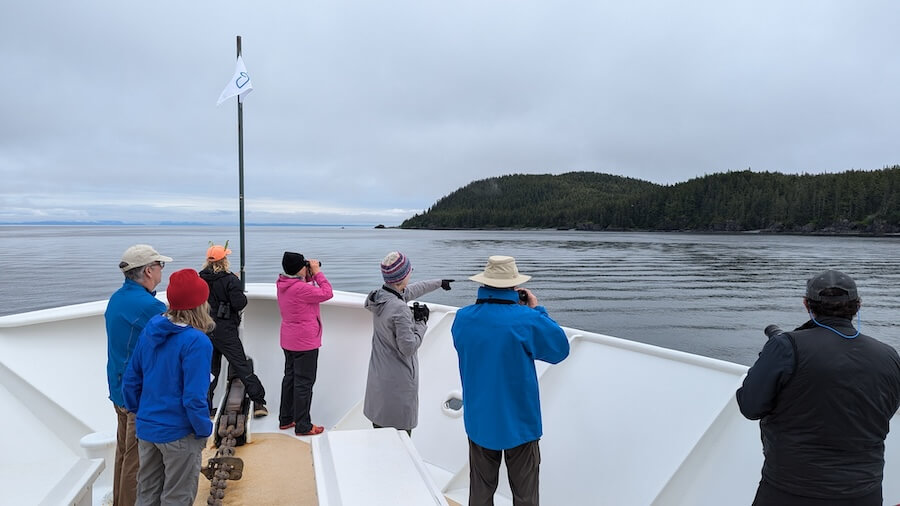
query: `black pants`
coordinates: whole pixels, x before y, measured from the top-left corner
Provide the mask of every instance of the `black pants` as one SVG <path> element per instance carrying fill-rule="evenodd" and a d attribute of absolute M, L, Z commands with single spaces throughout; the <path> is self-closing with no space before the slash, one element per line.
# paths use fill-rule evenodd
<path fill-rule="evenodd" d="M 469 440 L 470 489 L 468 506 L 492 506 L 494 494 L 498 485 L 501 457 L 505 458 L 510 487 L 513 495 L 513 506 L 539 506 L 539 470 L 540 460 L 539 439 L 505 450 L 491 450 L 480 446 Z"/>
<path fill-rule="evenodd" d="M 863 497 L 848 499 L 834 498 L 824 499 L 799 496 L 788 493 L 774 487 L 765 482 L 761 482 L 753 502 L 753 506 L 878 506 L 882 505 L 882 487 Z"/>
<path fill-rule="evenodd" d="M 221 370 L 221 359 L 223 355 L 229 362 L 228 378 L 239 377 L 243 382 L 247 396 L 254 402 L 265 404 L 265 390 L 257 375 L 253 371 L 252 364 L 246 355 L 240 337 L 236 336 L 219 336 L 210 338 L 214 348 L 212 357 L 211 372 L 213 376 L 208 392 L 208 403 L 211 412 L 213 405 L 213 394 L 218 383 Z"/>
<path fill-rule="evenodd" d="M 295 422 L 295 433 L 305 433 L 312 429 L 310 410 L 313 393 L 312 389 L 316 379 L 317 367 L 318 349 L 306 351 L 296 351 L 284 350 L 285 360 L 284 377 L 282 383 L 279 423 L 283 426 Z"/>

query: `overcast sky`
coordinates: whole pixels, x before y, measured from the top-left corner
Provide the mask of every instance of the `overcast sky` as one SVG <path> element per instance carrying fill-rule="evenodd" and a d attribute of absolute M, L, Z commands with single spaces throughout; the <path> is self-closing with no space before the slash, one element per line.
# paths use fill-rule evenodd
<path fill-rule="evenodd" d="M 588 170 L 671 184 L 712 173 L 737 170 L 822 173 L 855 169 L 872 170 L 900 163 L 900 1 L 601 1 L 454 1 L 408 0 L 374 1 L 160 2 L 7 0 L 0 15 L 0 60 L 3 64 L 0 107 L 0 222 L 49 220 L 155 222 L 171 219 L 236 224 L 238 207 L 237 100 L 215 103 L 235 70 L 235 35 L 243 36 L 243 56 L 255 90 L 244 101 L 245 202 L 247 222 L 270 222 L 395 225 L 473 180 L 513 173 L 555 173 Z"/>

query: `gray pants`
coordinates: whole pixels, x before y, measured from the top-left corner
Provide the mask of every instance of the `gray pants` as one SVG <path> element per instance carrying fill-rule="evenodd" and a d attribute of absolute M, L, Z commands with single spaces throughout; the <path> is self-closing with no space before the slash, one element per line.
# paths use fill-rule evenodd
<path fill-rule="evenodd" d="M 196 496 L 201 465 L 201 453 L 207 442 L 207 438 L 196 438 L 192 433 L 183 438 L 167 443 L 153 443 L 138 439 L 140 466 L 138 474 L 137 506 L 191 506 Z"/>

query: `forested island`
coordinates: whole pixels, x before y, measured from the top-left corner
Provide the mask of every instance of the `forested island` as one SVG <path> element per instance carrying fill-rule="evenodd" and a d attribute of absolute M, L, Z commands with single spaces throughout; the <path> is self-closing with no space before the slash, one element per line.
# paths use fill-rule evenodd
<path fill-rule="evenodd" d="M 431 208 L 404 221 L 400 228 L 455 229 L 495 229 L 544 228 L 619 231 L 678 231 L 723 232 L 761 231 L 765 232 L 880 235 L 900 233 L 900 164 L 879 170 L 810 175 L 791 175 L 774 172 L 735 171 L 708 175 L 672 185 L 661 185 L 632 178 L 592 172 L 573 172 L 557 175 L 536 175 L 514 174 L 475 181 L 438 200 Z"/>

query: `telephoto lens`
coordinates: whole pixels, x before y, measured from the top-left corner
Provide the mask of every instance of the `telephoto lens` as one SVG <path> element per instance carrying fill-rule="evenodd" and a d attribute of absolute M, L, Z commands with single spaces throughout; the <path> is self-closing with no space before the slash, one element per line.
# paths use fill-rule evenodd
<path fill-rule="evenodd" d="M 765 335 L 769 338 L 775 337 L 784 333 L 777 325 L 772 324 L 767 326 L 764 330 Z"/>

